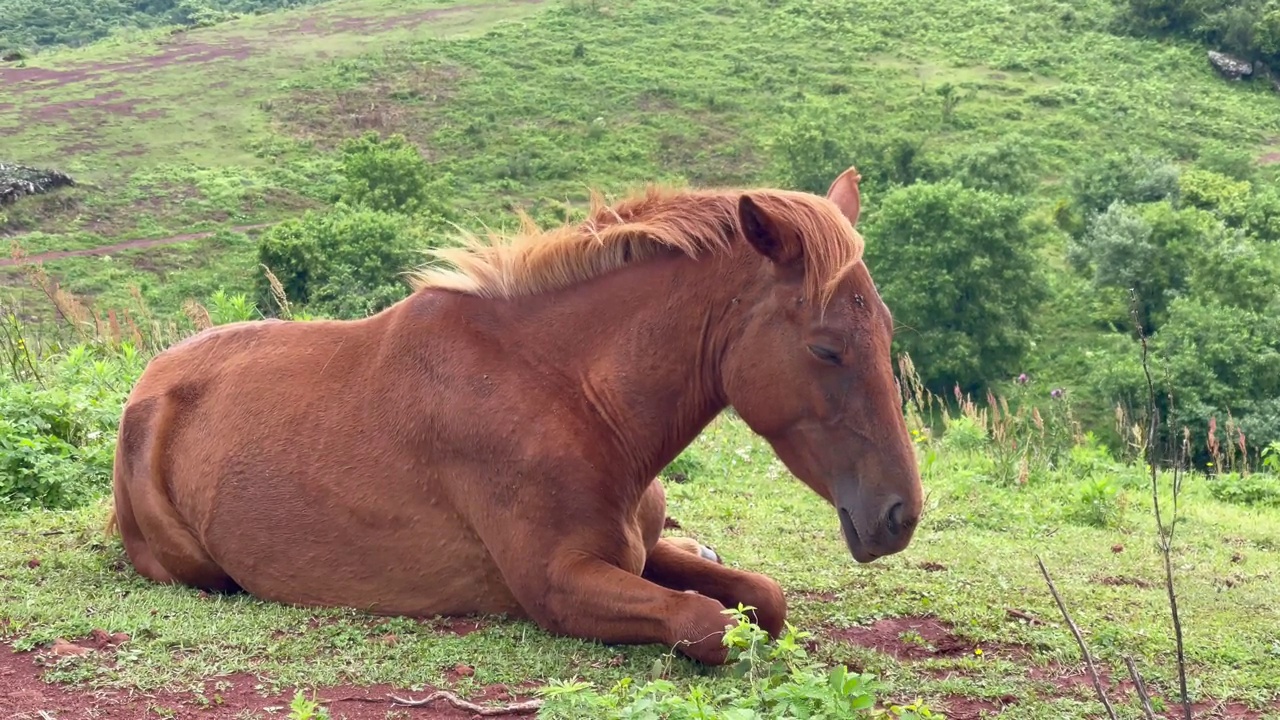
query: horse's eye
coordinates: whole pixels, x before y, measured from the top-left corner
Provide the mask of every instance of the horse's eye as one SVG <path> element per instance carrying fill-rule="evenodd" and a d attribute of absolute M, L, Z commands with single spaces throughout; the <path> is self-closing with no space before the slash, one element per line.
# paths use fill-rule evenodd
<path fill-rule="evenodd" d="M 838 366 L 842 364 L 841 356 L 837 351 L 821 346 L 809 345 L 808 349 L 815 357 L 824 362 Z"/>

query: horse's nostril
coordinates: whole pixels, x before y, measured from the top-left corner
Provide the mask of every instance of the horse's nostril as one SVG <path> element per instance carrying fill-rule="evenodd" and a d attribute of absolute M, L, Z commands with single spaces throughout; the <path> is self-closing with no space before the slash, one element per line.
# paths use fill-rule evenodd
<path fill-rule="evenodd" d="M 903 518 L 904 506 L 903 502 L 899 501 L 893 504 L 889 509 L 886 515 L 886 523 L 889 533 L 894 536 L 899 535 L 903 529 Z"/>

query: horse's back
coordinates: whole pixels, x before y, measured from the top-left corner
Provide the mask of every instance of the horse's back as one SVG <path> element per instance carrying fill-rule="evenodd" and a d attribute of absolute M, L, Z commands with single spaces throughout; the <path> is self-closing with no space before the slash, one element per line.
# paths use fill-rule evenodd
<path fill-rule="evenodd" d="M 216 328 L 174 345 L 152 361 L 129 401 L 151 445 L 160 451 L 149 455 L 177 516 L 216 566 L 239 586 L 259 597 L 290 603 L 361 606 L 375 611 L 413 614 L 478 610 L 500 612 L 518 611 L 479 539 L 452 504 L 443 485 L 466 473 L 447 452 L 455 440 L 423 439 L 413 424 L 430 415 L 449 416 L 459 379 L 472 377 L 469 367 L 455 372 L 471 351 L 464 334 L 455 331 L 446 308 L 405 306 L 359 322 L 246 323 Z M 408 343 L 404 329 L 410 325 L 418 339 Z M 440 455 L 423 452 L 430 445 L 445 448 Z"/>

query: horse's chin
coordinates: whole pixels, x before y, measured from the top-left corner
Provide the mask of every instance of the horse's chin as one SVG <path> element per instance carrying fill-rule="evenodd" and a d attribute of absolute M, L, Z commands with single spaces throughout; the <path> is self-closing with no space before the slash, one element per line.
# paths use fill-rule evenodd
<path fill-rule="evenodd" d="M 837 512 L 846 545 L 855 561 L 861 564 L 865 564 L 875 561 L 879 556 L 867 550 L 863 542 L 855 524 L 849 512 L 843 508 L 838 507 Z"/>

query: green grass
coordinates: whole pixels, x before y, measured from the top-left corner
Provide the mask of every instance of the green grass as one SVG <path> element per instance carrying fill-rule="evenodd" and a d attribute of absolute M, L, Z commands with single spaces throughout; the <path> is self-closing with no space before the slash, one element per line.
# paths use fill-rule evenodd
<path fill-rule="evenodd" d="M 848 4 L 797 0 L 632 0 L 491 4 L 337 0 L 175 35 L 135 31 L 80 50 L 42 53 L 27 65 L 66 71 L 153 58 L 176 49 L 210 48 L 231 54 L 207 62 L 108 71 L 94 82 L 8 91 L 0 105 L 0 159 L 65 168 L 86 184 L 67 193 L 25 199 L 0 211 L 0 226 L 32 254 L 269 222 L 330 202 L 338 141 L 366 130 L 405 133 L 440 170 L 450 172 L 464 225 L 509 224 L 513 205 L 554 220 L 595 186 L 612 192 L 655 180 L 709 185 L 775 182 L 773 139 L 799 115 L 818 117 L 834 133 L 868 142 L 900 132 L 921 138 L 928 156 L 942 157 L 1019 133 L 1034 153 L 1046 203 L 1063 193 L 1057 182 L 1087 158 L 1130 145 L 1188 158 L 1212 141 L 1274 154 L 1280 133 L 1277 97 L 1262 85 L 1221 82 L 1195 44 L 1119 37 L 1106 31 L 1113 6 L 1105 0 L 952 0 L 933 6 L 876 0 Z M 1094 651 L 1117 677 L 1129 653 L 1168 702 L 1174 689 L 1172 638 L 1144 475 L 1132 467 L 1103 463 L 1099 472 L 1123 493 L 1096 518 L 1082 498 L 1089 462 L 1035 474 L 1026 486 L 999 484 L 990 448 L 962 450 L 942 440 L 926 481 L 931 503 L 916 542 L 907 552 L 863 568 L 849 560 L 830 510 L 793 480 L 739 421 L 718 420 L 691 449 L 692 480 L 668 486 L 672 516 L 735 565 L 773 574 L 787 588 L 796 624 L 818 633 L 820 659 L 851 662 L 879 675 L 895 699 L 1018 698 L 1006 715 L 1035 720 L 1099 714 L 1085 683 L 1072 699 L 1028 672 L 1028 666 L 1079 671 L 1079 653 L 1037 571 L 1035 554 L 1043 556 Z M 464 638 L 412 621 L 274 606 L 246 598 L 211 598 L 142 581 L 123 562 L 119 544 L 99 534 L 103 506 L 61 512 L 38 511 L 0 519 L 0 625 L 22 649 L 102 628 L 134 636 L 118 654 L 66 661 L 51 678 L 139 688 L 177 687 L 215 672 L 257 672 L 279 688 L 348 682 L 439 683 L 457 663 L 477 668 L 459 688 L 580 676 L 603 685 L 624 676 L 645 678 L 663 647 L 611 647 L 551 637 L 527 623 L 495 622 Z M 1273 591 L 1280 566 L 1280 508 L 1222 503 L 1199 477 L 1189 479 L 1174 556 L 1194 697 L 1231 698 L 1260 706 L 1280 699 L 1280 616 Z M 179 320 L 186 299 L 206 300 L 217 288 L 249 293 L 257 269 L 253 236 L 224 231 L 210 239 L 48 262 L 44 268 L 63 288 L 92 299 L 96 310 L 132 307 L 135 286 L 162 323 Z M 1081 376 L 1102 337 L 1083 314 L 1077 284 L 1057 280 L 1027 368 L 1048 384 Z M 917 613 L 937 615 L 983 655 L 902 662 L 837 640 L 839 629 Z M 53 313 L 17 269 L 0 268 L 0 283 L 23 315 L 49 319 Z M 117 89 L 134 116 L 114 119 L 85 106 L 36 123 L 33 114 Z M 457 7 L 420 27 L 342 28 L 343 18 L 384 19 Z M 683 686 L 704 675 L 688 663 L 677 663 L 672 676 Z M 939 90 L 950 83 L 961 101 L 945 114 Z M 1008 615 L 1010 607 L 1046 621 L 1031 626 Z M 1101 401 L 1092 420 L 1107 425 L 1111 406 Z M 1045 262 L 1059 268 L 1061 247 L 1048 247 Z M 874 214 L 877 190 L 869 186 L 863 208 Z"/>
<path fill-rule="evenodd" d="M 884 697 L 905 701 L 920 695 L 936 709 L 956 697 L 1017 698 L 1017 718 L 1068 718 L 1101 711 L 1086 688 L 1071 697 L 1032 677 L 1027 665 L 1069 674 L 1081 666 L 1079 654 L 1036 567 L 1035 556 L 1041 554 L 1098 659 L 1114 674 L 1123 675 L 1122 655 L 1133 655 L 1155 691 L 1171 703 L 1176 694 L 1172 638 L 1145 478 L 1139 469 L 1111 468 L 1111 478 L 1123 488 L 1118 525 L 1100 528 L 1078 517 L 1081 466 L 1069 467 L 1021 486 L 1001 487 L 991 479 L 988 456 L 940 447 L 940 458 L 927 472 L 928 507 L 916 541 L 906 552 L 863 567 L 848 558 L 830 508 L 788 475 L 767 447 L 732 416 L 718 419 L 686 454 L 698 462 L 687 483 L 668 483 L 669 513 L 690 534 L 718 550 L 729 564 L 774 575 L 788 592 L 794 625 L 818 635 L 817 657 L 826 662 L 845 662 L 878 675 L 887 687 Z M 0 572 L 9 578 L 0 599 L 0 616 L 21 649 L 88 634 L 94 627 L 134 637 L 118 655 L 66 661 L 52 672 L 54 679 L 147 689 L 182 687 L 210 674 L 250 672 L 277 688 L 379 683 L 448 683 L 447 671 L 462 662 L 476 670 L 458 689 L 578 676 L 606 687 L 623 676 L 644 677 L 666 649 L 655 646 L 608 646 L 549 636 L 529 623 L 491 619 L 481 631 L 459 638 L 428 623 L 335 611 L 288 608 L 242 596 L 209 598 L 191 589 L 161 587 L 139 578 L 124 559 L 118 541 L 101 536 L 104 506 L 96 505 L 74 512 L 35 512 L 0 520 Z M 1234 506 L 1213 500 L 1201 478 L 1188 479 L 1174 553 L 1193 699 L 1228 698 L 1261 706 L 1280 699 L 1280 622 L 1272 580 L 1280 567 L 1280 510 Z M 952 658 L 904 661 L 832 639 L 835 630 L 908 615 L 931 615 L 951 624 L 973 650 Z M 669 675 L 680 685 L 701 680 L 707 672 L 681 660 Z M 1008 607 L 1047 621 L 1033 626 L 1008 616 Z M 378 639 L 391 632 L 400 640 L 390 648 Z M 1022 644 L 1026 657 L 1010 653 L 1008 644 Z M 1104 584 L 1106 577 L 1139 584 Z"/>

